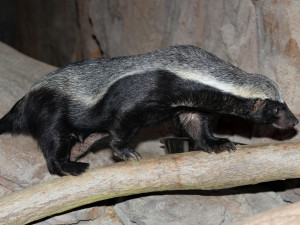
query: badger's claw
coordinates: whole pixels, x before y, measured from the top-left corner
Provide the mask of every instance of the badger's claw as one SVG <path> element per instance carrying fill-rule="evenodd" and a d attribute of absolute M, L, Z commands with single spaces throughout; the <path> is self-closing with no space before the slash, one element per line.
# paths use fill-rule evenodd
<path fill-rule="evenodd" d="M 137 161 L 142 158 L 140 154 L 132 149 L 128 147 L 127 148 L 119 149 L 115 150 L 114 153 L 115 156 L 126 161 L 130 158 L 132 158 L 136 160 Z"/>
<path fill-rule="evenodd" d="M 205 140 L 204 144 L 203 142 L 199 144 L 195 145 L 194 149 L 197 150 L 204 150 L 205 152 L 212 153 L 212 152 L 219 153 L 225 151 L 231 152 L 236 150 L 236 146 L 232 142 L 225 138 L 217 138 L 219 139 L 209 140 Z"/>

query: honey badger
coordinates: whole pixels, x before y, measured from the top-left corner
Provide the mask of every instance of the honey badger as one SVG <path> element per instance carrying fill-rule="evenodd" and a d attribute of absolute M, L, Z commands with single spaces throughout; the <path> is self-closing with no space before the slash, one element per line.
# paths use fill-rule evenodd
<path fill-rule="evenodd" d="M 29 134 L 36 139 L 45 156 L 50 173 L 60 175 L 72 174 L 77 175 L 85 171 L 88 167 L 87 163 L 70 161 L 70 154 L 72 146 L 92 133 L 109 133 L 111 146 L 115 155 L 125 160 L 131 157 L 137 159 L 141 156 L 129 147 L 129 142 L 142 127 L 168 120 L 172 120 L 193 140 L 195 149 L 201 149 L 208 152 L 220 152 L 226 150 L 234 150 L 235 146 L 228 139 L 214 137 L 209 128 L 209 115 L 215 113 L 235 115 L 259 124 L 271 124 L 277 128 L 286 129 L 294 127 L 298 122 L 284 101 L 277 85 L 265 76 L 258 74 L 249 74 L 207 52 L 200 48 L 193 46 L 174 46 L 140 55 L 111 58 L 94 58 L 70 64 L 46 75 L 34 84 L 28 93 L 14 105 L 10 111 L 0 120 L 0 133 Z"/>

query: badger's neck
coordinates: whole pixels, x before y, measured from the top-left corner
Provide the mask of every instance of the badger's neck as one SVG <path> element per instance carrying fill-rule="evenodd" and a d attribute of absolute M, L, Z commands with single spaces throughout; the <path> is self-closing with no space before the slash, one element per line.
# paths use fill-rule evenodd
<path fill-rule="evenodd" d="M 173 102 L 172 107 L 183 107 L 194 108 L 197 110 L 210 113 L 214 113 L 234 115 L 244 118 L 247 118 L 251 110 L 254 103 L 255 99 L 251 98 L 244 98 L 235 96 L 231 94 L 222 92 L 214 88 L 205 86 L 200 89 L 190 90 L 186 90 L 186 92 L 181 95 L 180 94 L 181 98 L 177 99 Z"/>
<path fill-rule="evenodd" d="M 212 112 L 214 112 L 222 114 L 226 114 L 235 115 L 244 118 L 246 118 L 249 114 L 252 108 L 252 106 L 255 100 L 253 99 L 249 99 L 235 96 L 230 94 L 218 92 L 217 93 L 213 92 L 204 92 L 202 96 L 204 97 L 196 103 L 199 107 L 199 108 Z"/>

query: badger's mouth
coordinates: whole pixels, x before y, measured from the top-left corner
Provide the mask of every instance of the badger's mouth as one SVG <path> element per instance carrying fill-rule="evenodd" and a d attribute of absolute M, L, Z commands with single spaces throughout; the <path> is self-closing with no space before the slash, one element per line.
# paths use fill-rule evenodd
<path fill-rule="evenodd" d="M 272 123 L 272 126 L 276 128 L 281 130 L 285 130 L 288 129 L 288 128 L 277 125 L 279 124 Z"/>
<path fill-rule="evenodd" d="M 288 125 L 282 126 L 275 123 L 272 123 L 272 126 L 278 129 L 282 130 L 286 130 L 290 129 L 294 127 L 293 125 Z"/>

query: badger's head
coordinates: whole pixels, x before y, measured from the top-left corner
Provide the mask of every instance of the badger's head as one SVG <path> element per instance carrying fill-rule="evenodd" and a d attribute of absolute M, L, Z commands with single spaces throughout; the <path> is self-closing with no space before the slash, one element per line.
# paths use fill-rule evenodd
<path fill-rule="evenodd" d="M 270 124 L 274 126 L 275 128 L 284 129 L 289 129 L 293 127 L 298 123 L 297 119 L 289 109 L 285 102 L 282 103 L 278 101 L 275 101 L 267 99 L 263 100 L 259 99 L 255 99 L 252 104 L 251 109 L 251 111 L 249 115 L 249 119 L 254 122 L 260 124 Z"/>

